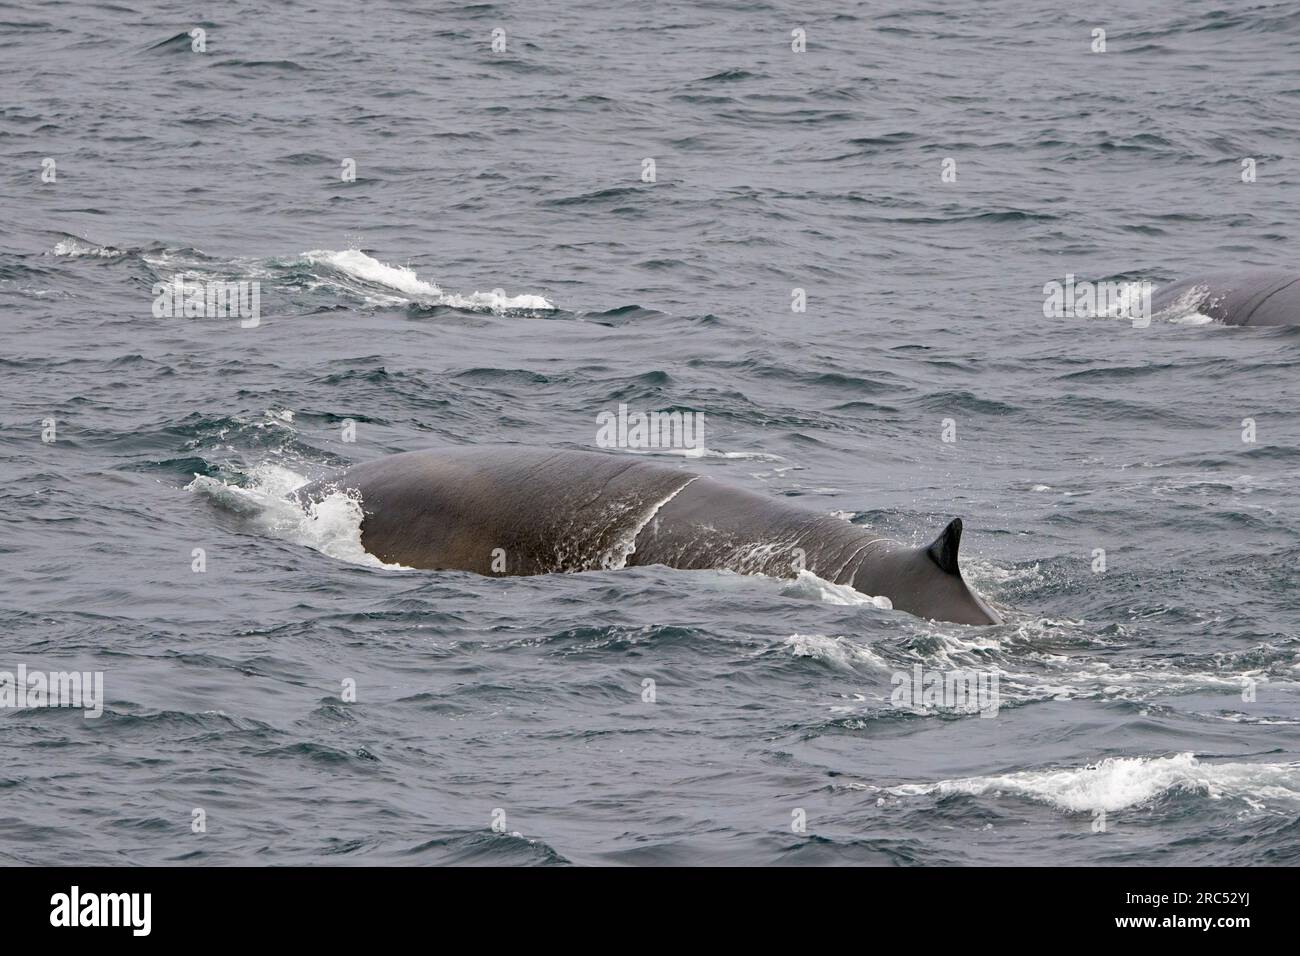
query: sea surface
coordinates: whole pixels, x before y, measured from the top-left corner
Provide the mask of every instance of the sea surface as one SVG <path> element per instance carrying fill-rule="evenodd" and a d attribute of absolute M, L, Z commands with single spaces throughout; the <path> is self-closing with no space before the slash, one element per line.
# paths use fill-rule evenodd
<path fill-rule="evenodd" d="M 1189 313 L 1135 324 L 1105 311 L 1045 317 L 1043 285 L 1056 281 L 1170 281 L 1216 267 L 1296 267 L 1300 238 L 1300 2 L 906 3 L 163 3 L 6 3 L 0 27 L 0 670 L 101 672 L 103 714 L 53 706 L 0 709 L 0 861 L 10 864 L 1294 864 L 1300 861 L 1300 328 L 1226 328 Z M 963 574 L 1007 619 L 985 628 L 928 622 L 826 582 L 649 567 L 510 579 L 385 568 L 360 548 L 359 507 L 341 494 L 308 513 L 284 495 L 355 463 L 417 448 L 506 443 L 592 450 L 602 411 L 702 411 L 703 452 L 660 459 L 920 545 L 961 516 Z M 260 320 L 155 315 L 156 283 L 258 282 Z M 895 699 L 916 669 L 997 677 L 996 714 Z"/>

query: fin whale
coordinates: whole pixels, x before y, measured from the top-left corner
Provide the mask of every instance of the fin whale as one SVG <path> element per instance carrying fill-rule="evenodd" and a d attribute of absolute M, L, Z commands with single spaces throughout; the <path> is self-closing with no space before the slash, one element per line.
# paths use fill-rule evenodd
<path fill-rule="evenodd" d="M 1233 272 L 1221 272 L 1185 279 L 1159 288 L 1151 300 L 1151 312 L 1156 314 L 1172 309 L 1181 314 L 1200 313 L 1227 325 L 1262 326 L 1300 326 L 1300 272 L 1256 269 Z"/>
<path fill-rule="evenodd" d="M 477 446 L 408 452 L 357 465 L 336 480 L 317 482 L 295 492 L 299 502 L 309 502 L 337 489 L 360 496 L 362 546 L 384 562 L 431 570 L 465 570 L 487 575 L 526 575 L 657 564 L 683 569 L 711 568 L 792 578 L 802 567 L 827 580 L 890 599 L 894 607 L 923 617 L 966 624 L 1000 624 L 1000 616 L 965 584 L 957 563 L 963 523 L 955 518 L 930 546 L 915 548 L 879 536 L 851 523 L 668 466 L 625 455 L 512 446 Z"/>

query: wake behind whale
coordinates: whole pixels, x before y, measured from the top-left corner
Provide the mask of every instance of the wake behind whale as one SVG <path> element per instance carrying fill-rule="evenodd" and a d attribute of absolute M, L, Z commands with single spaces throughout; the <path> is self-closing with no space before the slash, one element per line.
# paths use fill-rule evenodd
<path fill-rule="evenodd" d="M 723 569 L 789 578 L 803 570 L 866 594 L 887 597 L 894 607 L 924 617 L 967 624 L 1001 623 L 998 614 L 967 586 L 957 565 L 962 523 L 954 519 L 928 547 L 912 548 L 840 520 L 670 467 L 616 455 L 515 446 L 486 446 L 409 452 L 358 465 L 334 482 L 316 482 L 295 493 L 305 503 L 341 490 L 359 495 L 363 515 L 361 542 L 366 551 L 386 563 L 433 570 L 464 570 L 486 575 L 526 575 L 660 564 L 679 569 Z"/>

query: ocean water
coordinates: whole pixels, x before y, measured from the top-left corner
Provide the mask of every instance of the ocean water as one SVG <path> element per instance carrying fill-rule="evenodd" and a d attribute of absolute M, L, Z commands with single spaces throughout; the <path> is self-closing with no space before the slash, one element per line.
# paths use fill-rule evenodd
<path fill-rule="evenodd" d="M 0 10 L 0 517 L 0 670 L 102 672 L 103 714 L 39 706 L 0 710 L 0 861 L 60 864 L 1296 864 L 1300 846 L 1300 333 L 1158 317 L 1145 327 L 1101 313 L 1045 318 L 1043 285 L 1059 279 L 1165 282 L 1214 267 L 1295 267 L 1300 198 L 1300 3 L 1117 3 L 1039 10 L 1005 0 L 983 3 L 232 3 L 210 9 L 144 4 L 28 3 Z M 921 544 L 962 516 L 964 574 L 1007 618 L 989 629 L 923 621 L 808 576 L 793 581 L 652 567 L 506 580 L 384 568 L 360 548 L 358 506 L 339 495 L 309 514 L 284 498 L 296 486 L 391 452 L 497 442 L 591 449 L 599 414 L 618 408 L 704 412 L 705 452 L 663 460 Z M 155 316 L 155 283 L 259 282 L 260 321 Z M 897 704 L 894 690 L 917 669 L 997 678 L 997 714 Z"/>

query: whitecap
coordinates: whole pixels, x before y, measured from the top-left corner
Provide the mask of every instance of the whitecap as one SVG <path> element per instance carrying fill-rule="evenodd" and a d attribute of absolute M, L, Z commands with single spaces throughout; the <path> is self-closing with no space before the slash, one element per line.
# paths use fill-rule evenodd
<path fill-rule="evenodd" d="M 783 642 L 795 657 L 808 657 L 848 669 L 855 664 L 865 664 L 883 670 L 892 669 L 887 661 L 869 648 L 841 636 L 829 636 L 817 634 L 793 634 Z"/>
<path fill-rule="evenodd" d="M 1177 791 L 1199 793 L 1213 799 L 1238 798 L 1261 810 L 1265 801 L 1300 803 L 1300 762 L 1272 763 L 1204 763 L 1188 752 L 1171 756 L 1151 757 L 1112 757 L 1083 767 L 1025 771 L 996 775 L 944 780 L 930 784 L 907 784 L 884 789 L 897 796 L 965 794 L 975 796 L 1006 794 L 1025 797 L 1067 812 L 1118 811 L 1148 803 L 1162 795 Z"/>
<path fill-rule="evenodd" d="M 409 267 L 388 265 L 357 249 L 337 250 L 316 249 L 301 253 L 301 259 L 309 265 L 326 267 L 363 282 L 397 292 L 409 300 L 466 309 L 489 310 L 495 312 L 516 311 L 550 311 L 556 308 L 550 301 L 539 295 L 525 294 L 510 296 L 500 289 L 487 292 L 476 291 L 469 295 L 446 293 L 436 284 L 422 279 Z"/>

